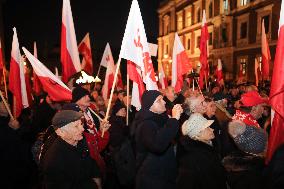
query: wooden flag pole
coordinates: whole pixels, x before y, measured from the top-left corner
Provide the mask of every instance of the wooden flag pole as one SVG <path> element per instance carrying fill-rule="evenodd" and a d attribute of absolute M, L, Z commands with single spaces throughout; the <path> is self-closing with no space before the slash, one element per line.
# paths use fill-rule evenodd
<path fill-rule="evenodd" d="M 2 91 L 0 91 L 0 94 L 6 108 L 11 118 L 14 120 L 14 118 L 8 105 L 5 99 L 2 94 Z"/>
<path fill-rule="evenodd" d="M 120 67 L 121 59 L 120 57 L 116 66 L 116 69 L 114 79 L 112 86 L 112 87 L 109 100 L 108 103 L 106 114 L 105 119 L 104 117 L 104 121 L 107 121 L 109 115 L 111 103 L 113 95 L 114 90 L 117 80 L 118 71 Z M 102 138 L 104 135 L 104 128 L 102 132 Z"/>
<path fill-rule="evenodd" d="M 7 99 L 8 99 L 7 89 L 6 76 L 6 71 L 4 66 L 3 71 L 3 77 L 5 90 L 5 94 Z"/>
<path fill-rule="evenodd" d="M 99 77 L 100 69 L 101 69 L 101 65 L 100 65 L 96 76 Z"/>
<path fill-rule="evenodd" d="M 87 109 L 96 116 L 99 120 L 99 121 L 103 121 L 103 119 L 94 111 L 90 108 Z"/>
<path fill-rule="evenodd" d="M 126 124 L 128 127 L 129 123 L 129 74 L 127 74 L 127 103 L 126 108 L 127 106 L 126 113 Z"/>

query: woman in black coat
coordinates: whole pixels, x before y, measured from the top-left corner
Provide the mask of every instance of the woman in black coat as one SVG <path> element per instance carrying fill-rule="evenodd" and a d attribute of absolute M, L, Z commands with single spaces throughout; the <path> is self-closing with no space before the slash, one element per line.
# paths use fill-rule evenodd
<path fill-rule="evenodd" d="M 226 187 L 225 171 L 222 165 L 218 155 L 215 151 L 212 145 L 211 141 L 214 137 L 213 129 L 209 127 L 213 122 L 212 120 L 208 120 L 204 118 L 201 114 L 195 113 L 183 124 L 182 128 L 183 136 L 180 138 L 179 145 L 182 145 L 185 151 L 178 160 L 178 166 L 177 189 L 205 189 L 212 188 L 225 189 Z"/>

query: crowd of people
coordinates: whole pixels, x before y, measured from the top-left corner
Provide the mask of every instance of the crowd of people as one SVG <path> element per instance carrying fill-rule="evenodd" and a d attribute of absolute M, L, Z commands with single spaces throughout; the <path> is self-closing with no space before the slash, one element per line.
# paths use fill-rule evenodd
<path fill-rule="evenodd" d="M 237 85 L 232 83 L 225 85 L 211 84 L 210 89 L 202 92 L 198 88 L 192 89 L 188 83 L 184 82 L 181 92 L 176 94 L 173 87 L 169 86 L 165 89 L 145 91 L 141 98 L 141 109 L 137 110 L 130 104 L 132 96 L 127 96 L 125 88 L 115 91 L 111 103 L 111 113 L 106 120 L 107 102 L 101 96 L 101 83 L 75 85 L 72 90 L 72 102 L 53 102 L 46 92 L 39 96 L 34 96 L 33 106 L 23 110 L 18 119 L 11 119 L 3 101 L 0 102 L 0 147 L 1 151 L 0 162 L 3 188 L 27 188 L 31 189 L 42 188 L 48 189 L 79 188 L 118 189 L 123 188 L 152 189 L 206 189 L 210 188 L 227 189 L 239 189 L 284 188 L 284 145 L 277 149 L 269 164 L 265 164 L 265 158 L 271 122 L 270 108 L 268 101 L 269 86 L 264 84 L 259 87 L 246 83 Z"/>

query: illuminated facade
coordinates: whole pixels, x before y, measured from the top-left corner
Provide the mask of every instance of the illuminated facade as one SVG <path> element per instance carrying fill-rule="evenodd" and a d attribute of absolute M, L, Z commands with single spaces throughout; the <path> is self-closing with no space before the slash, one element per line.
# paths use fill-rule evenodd
<path fill-rule="evenodd" d="M 243 73 L 245 78 L 250 81 L 254 81 L 254 59 L 261 57 L 261 22 L 264 18 L 266 31 L 270 48 L 272 59 L 270 66 L 271 75 L 278 34 L 279 15 L 280 15 L 281 0 L 166 0 L 161 3 L 158 9 L 159 20 L 158 55 L 158 63 L 163 66 L 166 75 L 170 80 L 171 74 L 172 52 L 173 51 L 174 35 L 177 31 L 193 66 L 197 71 L 200 66 L 199 57 L 200 53 L 199 49 L 199 45 L 201 30 L 202 14 L 202 10 L 206 11 L 208 30 L 210 38 L 208 43 L 209 51 L 208 61 L 210 68 L 210 72 L 213 73 L 217 64 L 217 60 L 221 59 L 223 66 L 224 74 L 226 79 L 234 79 L 238 77 L 239 72 Z"/>

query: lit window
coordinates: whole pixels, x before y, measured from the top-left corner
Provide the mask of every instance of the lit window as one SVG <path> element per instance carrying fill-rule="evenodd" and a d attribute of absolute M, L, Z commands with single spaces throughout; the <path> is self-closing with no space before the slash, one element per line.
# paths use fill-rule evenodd
<path fill-rule="evenodd" d="M 241 6 L 244 6 L 248 4 L 249 2 L 249 0 L 241 0 Z"/>
<path fill-rule="evenodd" d="M 228 0 L 223 0 L 223 6 L 224 12 L 227 12 L 228 10 Z"/>
<path fill-rule="evenodd" d="M 182 14 L 179 14 L 177 18 L 177 29 L 180 30 L 183 28 L 183 19 Z"/>
<path fill-rule="evenodd" d="M 192 17 L 191 18 L 191 13 L 189 10 L 186 15 L 186 26 L 190 26 L 191 25 L 191 21 Z"/>

